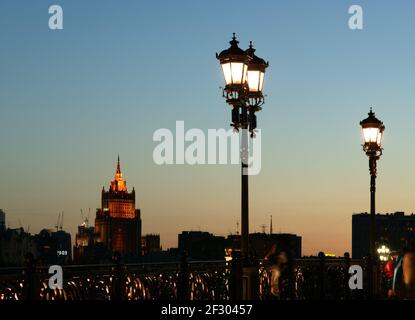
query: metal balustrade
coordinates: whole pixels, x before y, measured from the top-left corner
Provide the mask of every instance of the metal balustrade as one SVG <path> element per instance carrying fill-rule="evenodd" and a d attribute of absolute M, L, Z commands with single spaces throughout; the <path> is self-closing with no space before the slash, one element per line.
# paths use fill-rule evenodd
<path fill-rule="evenodd" d="M 109 265 L 73 265 L 63 266 L 63 289 L 50 289 L 48 285 L 48 268 L 29 265 L 25 268 L 0 268 L 0 300 L 232 300 L 240 298 L 242 287 L 240 282 L 242 266 L 240 261 L 187 261 L 186 257 L 177 263 L 155 263 L 125 264 L 117 263 Z M 366 297 L 366 290 L 350 290 L 348 284 L 350 276 L 348 272 L 349 266 L 353 264 L 358 264 L 365 268 L 363 261 L 359 260 L 318 258 L 316 259 L 297 259 L 283 272 L 280 282 L 280 290 L 279 299 L 362 299 Z M 270 292 L 271 270 L 263 261 L 257 261 L 258 279 L 257 297 L 261 300 L 275 299 Z"/>

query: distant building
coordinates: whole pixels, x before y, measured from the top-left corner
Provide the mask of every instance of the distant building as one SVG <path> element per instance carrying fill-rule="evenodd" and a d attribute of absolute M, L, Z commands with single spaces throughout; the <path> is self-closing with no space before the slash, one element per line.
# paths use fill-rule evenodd
<path fill-rule="evenodd" d="M 142 237 L 142 254 L 145 255 L 154 254 L 154 253 L 162 251 L 162 249 L 160 243 L 160 235 L 158 234 L 148 234 Z"/>
<path fill-rule="evenodd" d="M 302 254 L 302 238 L 294 234 L 276 233 L 269 234 L 267 233 L 254 233 L 249 235 L 249 244 L 251 252 L 259 258 L 262 259 L 267 254 L 270 249 L 272 245 L 276 244 L 278 250 L 283 250 L 290 254 L 291 257 L 296 258 L 301 258 Z M 240 235 L 230 235 L 227 240 L 227 249 L 240 249 Z"/>
<path fill-rule="evenodd" d="M 43 229 L 36 235 L 34 237 L 37 249 L 37 256 L 40 261 L 43 265 L 62 264 L 69 264 L 72 260 L 72 250 L 71 237 L 70 233 L 66 232 L 62 230 L 53 231 L 49 229 Z"/>
<path fill-rule="evenodd" d="M 289 253 L 294 258 L 301 258 L 302 254 L 302 238 L 294 234 L 279 233 L 275 234 L 255 233 L 250 235 L 250 241 L 252 249 L 259 258 L 263 258 L 268 252 L 273 244 L 277 244 L 277 249 L 283 250 Z"/>
<path fill-rule="evenodd" d="M 102 197 L 101 208 L 96 210 L 95 229 L 99 236 L 99 241 L 106 247 L 113 252 L 117 251 L 121 253 L 125 256 L 139 256 L 141 253 L 141 221 L 140 210 L 136 209 L 135 194 L 134 187 L 130 194 L 127 190 L 126 182 L 123 178 L 120 166 L 120 162 L 118 157 L 117 167 L 114 179 L 111 183 L 109 190 L 102 189 Z"/>
<path fill-rule="evenodd" d="M 78 231 L 76 235 L 74 246 L 73 248 L 74 256 L 73 262 L 76 264 L 107 263 L 111 261 L 111 254 L 107 248 L 99 241 L 99 234 L 95 232 L 95 228 L 88 225 L 86 221 L 82 225 L 78 226 Z"/>
<path fill-rule="evenodd" d="M 415 214 L 407 215 L 403 212 L 397 212 L 390 214 L 376 214 L 375 224 L 376 236 L 375 247 L 377 248 L 383 245 L 387 246 L 391 251 L 399 251 L 415 242 Z M 369 251 L 369 236 L 370 214 L 366 213 L 360 213 L 352 215 L 352 257 L 355 259 L 360 259 L 368 255 Z"/>
<path fill-rule="evenodd" d="M 26 254 L 31 253 L 36 258 L 37 252 L 36 245 L 33 237 L 29 233 L 25 232 L 23 228 L 11 229 L 6 229 L 6 215 L 4 211 L 0 209 L 0 266 L 23 266 L 25 261 Z"/>
<path fill-rule="evenodd" d="M 37 254 L 37 250 L 35 242 L 33 237 L 29 233 L 25 232 L 23 228 L 16 229 L 7 229 L 0 230 L 0 266 L 23 266 L 24 264 L 26 254 L 31 253 L 35 258 Z"/>
<path fill-rule="evenodd" d="M 223 260 L 230 251 L 240 249 L 240 235 L 231 235 L 226 238 L 222 236 L 216 236 L 208 232 L 194 231 L 184 231 L 179 236 L 179 252 L 183 253 L 185 250 L 190 258 L 198 260 Z M 283 250 L 290 254 L 293 258 L 301 258 L 301 237 L 293 234 L 277 234 L 255 233 L 249 235 L 249 240 L 251 252 L 259 258 L 263 258 L 266 254 L 273 244 L 277 244 L 279 250 Z"/>
<path fill-rule="evenodd" d="M 186 252 L 189 257 L 196 260 L 219 260 L 224 259 L 225 253 L 225 238 L 216 236 L 208 232 L 196 231 L 184 231 L 178 235 L 178 249 L 180 253 Z"/>
<path fill-rule="evenodd" d="M 177 248 L 170 248 L 166 250 L 156 251 L 155 251 L 149 254 L 141 256 L 138 262 L 145 263 L 176 263 L 180 262 L 180 260 L 181 256 L 180 256 Z"/>
<path fill-rule="evenodd" d="M 0 210 L 0 232 L 6 230 L 6 216 L 5 212 L 1 209 Z"/>

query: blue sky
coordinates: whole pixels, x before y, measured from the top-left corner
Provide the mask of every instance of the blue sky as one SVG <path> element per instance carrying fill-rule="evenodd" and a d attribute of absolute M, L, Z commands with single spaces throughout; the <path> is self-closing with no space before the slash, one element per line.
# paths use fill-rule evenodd
<path fill-rule="evenodd" d="M 385 152 L 379 165 L 378 211 L 414 210 L 412 187 L 415 174 L 412 170 L 412 128 L 415 76 L 413 70 L 415 19 L 415 3 L 407 1 L 254 1 L 90 1 L 5 1 L 0 2 L 0 207 L 7 211 L 10 226 L 29 225 L 34 233 L 44 226 L 53 227 L 60 211 L 65 211 L 65 227 L 73 232 L 81 221 L 79 209 L 91 208 L 92 217 L 100 203 L 100 189 L 112 179 L 118 154 L 129 187 L 135 186 L 143 217 L 143 232 L 160 232 L 164 248 L 177 245 L 177 232 L 187 229 L 201 229 L 220 234 L 234 233 L 239 215 L 239 169 L 235 166 L 157 166 L 152 162 L 153 132 L 159 128 L 174 128 L 176 120 L 184 120 L 186 128 L 227 128 L 230 121 L 230 111 L 221 97 L 222 74 L 214 54 L 228 46 L 232 32 L 236 32 L 242 47 L 253 41 L 258 55 L 270 61 L 265 86 L 267 98 L 263 111 L 258 115 L 258 124 L 262 131 L 262 173 L 251 179 L 251 231 L 260 230 L 260 225 L 268 223 L 270 213 L 274 216 L 274 230 L 302 234 L 305 253 L 313 253 L 323 250 L 341 254 L 350 249 L 351 213 L 368 210 L 368 175 L 367 160 L 360 149 L 359 121 L 363 119 L 371 106 L 386 125 Z M 364 9 L 364 30 L 354 32 L 348 28 L 348 7 L 359 3 Z M 64 30 L 52 31 L 48 28 L 48 7 L 53 4 L 61 5 L 64 12 Z"/>

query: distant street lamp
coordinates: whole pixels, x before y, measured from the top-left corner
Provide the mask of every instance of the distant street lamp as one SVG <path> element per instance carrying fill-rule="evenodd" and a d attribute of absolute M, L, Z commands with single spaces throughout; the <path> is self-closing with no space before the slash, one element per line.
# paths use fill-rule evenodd
<path fill-rule="evenodd" d="M 256 115 L 255 113 L 261 110 L 261 106 L 264 102 L 263 89 L 265 71 L 269 64 L 254 54 L 255 50 L 252 45 L 252 42 L 247 50 L 242 50 L 239 46 L 234 32 L 229 48 L 216 55 L 221 65 L 225 81 L 225 87 L 223 90 L 223 96 L 228 104 L 232 107 L 232 125 L 238 132 L 241 128 L 241 144 L 240 149 L 241 165 L 241 251 L 243 258 L 247 258 L 249 249 L 248 236 L 249 238 L 249 209 L 248 186 L 248 175 L 247 173 L 249 152 L 248 137 L 249 133 L 252 139 L 255 135 L 255 130 L 257 126 Z"/>
<path fill-rule="evenodd" d="M 377 251 L 379 258 L 381 262 L 387 262 L 389 259 L 390 249 L 384 245 L 383 245 L 377 249 Z"/>
<path fill-rule="evenodd" d="M 376 188 L 377 166 L 377 160 L 379 160 L 383 150 L 382 145 L 383 135 L 385 128 L 383 122 L 376 118 L 371 108 L 367 118 L 360 122 L 362 128 L 363 138 L 363 150 L 369 158 L 370 184 L 370 218 L 369 241 L 369 281 L 370 285 L 369 289 L 370 296 L 373 298 L 376 292 L 376 278 L 377 273 L 376 268 L 376 261 L 377 254 L 375 246 L 376 236 L 376 232 L 375 228 L 376 222 L 376 211 L 375 200 Z"/>

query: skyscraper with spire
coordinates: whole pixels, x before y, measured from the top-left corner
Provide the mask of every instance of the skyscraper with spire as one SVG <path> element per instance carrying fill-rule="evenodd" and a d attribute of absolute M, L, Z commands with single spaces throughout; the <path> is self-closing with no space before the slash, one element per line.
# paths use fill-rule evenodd
<path fill-rule="evenodd" d="M 135 189 L 128 193 L 126 181 L 123 178 L 120 165 L 120 160 L 118 156 L 116 172 L 113 181 L 111 181 L 110 186 L 107 192 L 103 186 L 102 195 L 101 208 L 97 209 L 95 223 L 95 229 L 99 236 L 99 241 L 103 243 L 108 249 L 114 252 L 117 251 L 125 255 L 138 256 L 141 252 L 141 216 L 140 209 L 136 209 L 135 196 Z"/>

